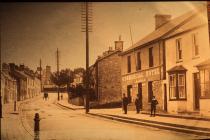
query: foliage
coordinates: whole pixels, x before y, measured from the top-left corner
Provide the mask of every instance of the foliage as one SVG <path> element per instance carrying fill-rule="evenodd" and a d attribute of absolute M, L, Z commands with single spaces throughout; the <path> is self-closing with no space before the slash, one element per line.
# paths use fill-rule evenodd
<path fill-rule="evenodd" d="M 69 69 L 64 69 L 63 71 L 62 69 L 58 75 L 58 72 L 54 72 L 51 76 L 51 79 L 53 83 L 59 86 L 65 85 L 69 86 L 68 85 L 73 82 L 73 72 Z"/>

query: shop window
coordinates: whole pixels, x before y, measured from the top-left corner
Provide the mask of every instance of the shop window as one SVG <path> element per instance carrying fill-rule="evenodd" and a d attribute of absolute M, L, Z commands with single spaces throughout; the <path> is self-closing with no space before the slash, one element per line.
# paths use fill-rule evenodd
<path fill-rule="evenodd" d="M 198 40 L 198 34 L 196 33 L 194 34 L 192 34 L 192 39 L 193 47 L 192 45 L 193 49 L 192 47 L 193 54 L 193 57 L 195 57 L 199 55 L 199 51 Z"/>
<path fill-rule="evenodd" d="M 169 74 L 169 88 L 170 100 L 180 100 L 184 99 L 185 101 L 186 97 L 186 73 L 184 72 L 180 72 L 178 71 L 172 74 Z"/>
<path fill-rule="evenodd" d="M 182 57 L 182 52 L 181 39 L 177 39 L 176 42 L 176 57 L 178 62 L 181 61 L 183 56 Z"/>
<path fill-rule="evenodd" d="M 131 71 L 131 56 L 128 56 L 127 59 L 127 72 L 130 73 Z"/>
<path fill-rule="evenodd" d="M 136 70 L 141 70 L 141 56 L 139 51 L 137 54 L 137 65 Z"/>
<path fill-rule="evenodd" d="M 204 69 L 205 70 L 200 70 L 200 77 L 201 91 L 201 98 L 210 98 L 210 70 Z"/>

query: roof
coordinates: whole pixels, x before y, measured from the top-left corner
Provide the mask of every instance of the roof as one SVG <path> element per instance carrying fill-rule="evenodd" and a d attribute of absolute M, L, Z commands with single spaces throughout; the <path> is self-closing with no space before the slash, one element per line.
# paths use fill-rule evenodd
<path fill-rule="evenodd" d="M 119 52 L 123 52 L 119 50 L 114 50 L 114 51 L 104 56 L 102 56 L 102 57 L 97 59 L 96 62 L 100 61 L 110 56 Z"/>
<path fill-rule="evenodd" d="M 204 61 L 197 65 L 195 66 L 198 67 L 203 67 L 207 66 L 210 67 L 210 59 L 208 59 Z"/>
<path fill-rule="evenodd" d="M 20 71 L 14 70 L 12 73 L 15 77 L 23 79 L 27 79 L 29 77 L 27 75 Z"/>
<path fill-rule="evenodd" d="M 188 70 L 181 65 L 177 65 L 179 66 L 175 66 L 168 70 L 167 72 L 168 72 L 171 73 L 169 72 L 182 71 L 186 71 Z"/>
<path fill-rule="evenodd" d="M 3 71 L 1 71 L 1 74 L 6 78 L 12 81 L 15 81 L 15 79 L 13 78 L 7 73 Z"/>
<path fill-rule="evenodd" d="M 123 53 L 128 52 L 128 51 L 138 47 L 143 47 L 143 46 L 156 41 L 160 39 L 165 39 L 162 37 L 164 37 L 173 31 L 179 29 L 179 27 L 191 20 L 191 19 L 197 15 L 198 15 L 199 12 L 204 11 L 204 8 L 197 8 L 196 10 L 192 10 L 178 17 L 171 20 L 163 25 L 159 28 L 152 32 L 136 43 L 124 51 Z M 191 22 L 190 23 L 191 25 Z"/>

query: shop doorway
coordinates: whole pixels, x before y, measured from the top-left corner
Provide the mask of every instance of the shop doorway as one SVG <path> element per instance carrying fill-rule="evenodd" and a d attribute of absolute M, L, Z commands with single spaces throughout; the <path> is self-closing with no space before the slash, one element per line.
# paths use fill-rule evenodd
<path fill-rule="evenodd" d="M 140 105 L 141 103 L 140 109 L 142 109 L 142 83 L 138 83 L 138 96 L 140 100 Z"/>
<path fill-rule="evenodd" d="M 127 88 L 127 95 L 129 103 L 131 103 L 132 99 L 132 95 L 131 97 L 132 91 L 132 85 L 128 85 Z"/>
<path fill-rule="evenodd" d="M 151 102 L 153 95 L 153 90 L 152 81 L 149 81 L 148 84 L 148 102 Z"/>
<path fill-rule="evenodd" d="M 194 74 L 193 78 L 194 76 L 194 95 L 195 101 L 194 99 L 195 103 L 195 110 L 199 110 L 200 108 L 200 101 L 199 103 L 200 97 L 200 92 L 201 94 L 200 87 L 200 82 L 199 73 L 194 73 L 193 76 Z"/>

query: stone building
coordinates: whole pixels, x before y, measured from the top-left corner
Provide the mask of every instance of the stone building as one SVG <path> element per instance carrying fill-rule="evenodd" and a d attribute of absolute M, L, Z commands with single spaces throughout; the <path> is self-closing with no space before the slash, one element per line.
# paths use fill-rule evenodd
<path fill-rule="evenodd" d="M 163 82 L 166 84 L 167 98 L 166 103 L 167 101 L 167 107 L 168 112 L 172 113 L 191 112 L 198 113 L 206 108 L 207 108 L 207 103 L 204 102 L 210 102 L 208 95 L 209 93 L 205 95 L 203 91 L 203 84 L 200 85 L 200 79 L 202 84 L 204 79 L 202 70 L 199 74 L 199 70 L 196 66 L 202 69 L 201 66 L 205 60 L 210 59 L 210 53 L 209 38 L 208 27 L 207 12 L 206 7 L 200 7 L 181 16 L 175 20 L 184 20 L 184 22 L 180 23 L 178 29 L 174 30 L 168 34 L 164 37 L 165 41 L 166 59 L 166 80 Z M 206 79 L 210 79 L 208 75 L 206 75 Z M 209 112 L 210 110 L 208 106 Z"/>
<path fill-rule="evenodd" d="M 9 103 L 16 100 L 17 92 L 17 87 L 16 80 L 10 76 L 7 70 L 6 71 L 4 70 L 2 71 L 1 72 L 1 89 L 2 103 Z"/>
<path fill-rule="evenodd" d="M 118 55 L 122 52 L 123 48 L 123 41 L 121 41 L 121 37 L 120 36 L 118 41 L 115 41 L 115 48 L 113 51 L 112 47 L 109 47 L 109 50 L 104 52 L 102 56 L 99 56 L 95 63 L 95 64 L 90 67 L 92 72 L 93 77 L 92 82 L 94 82 L 94 84 L 91 84 L 91 87 L 94 87 L 96 97 L 99 104 L 104 104 L 108 103 L 117 102 L 121 101 L 121 57 Z"/>

